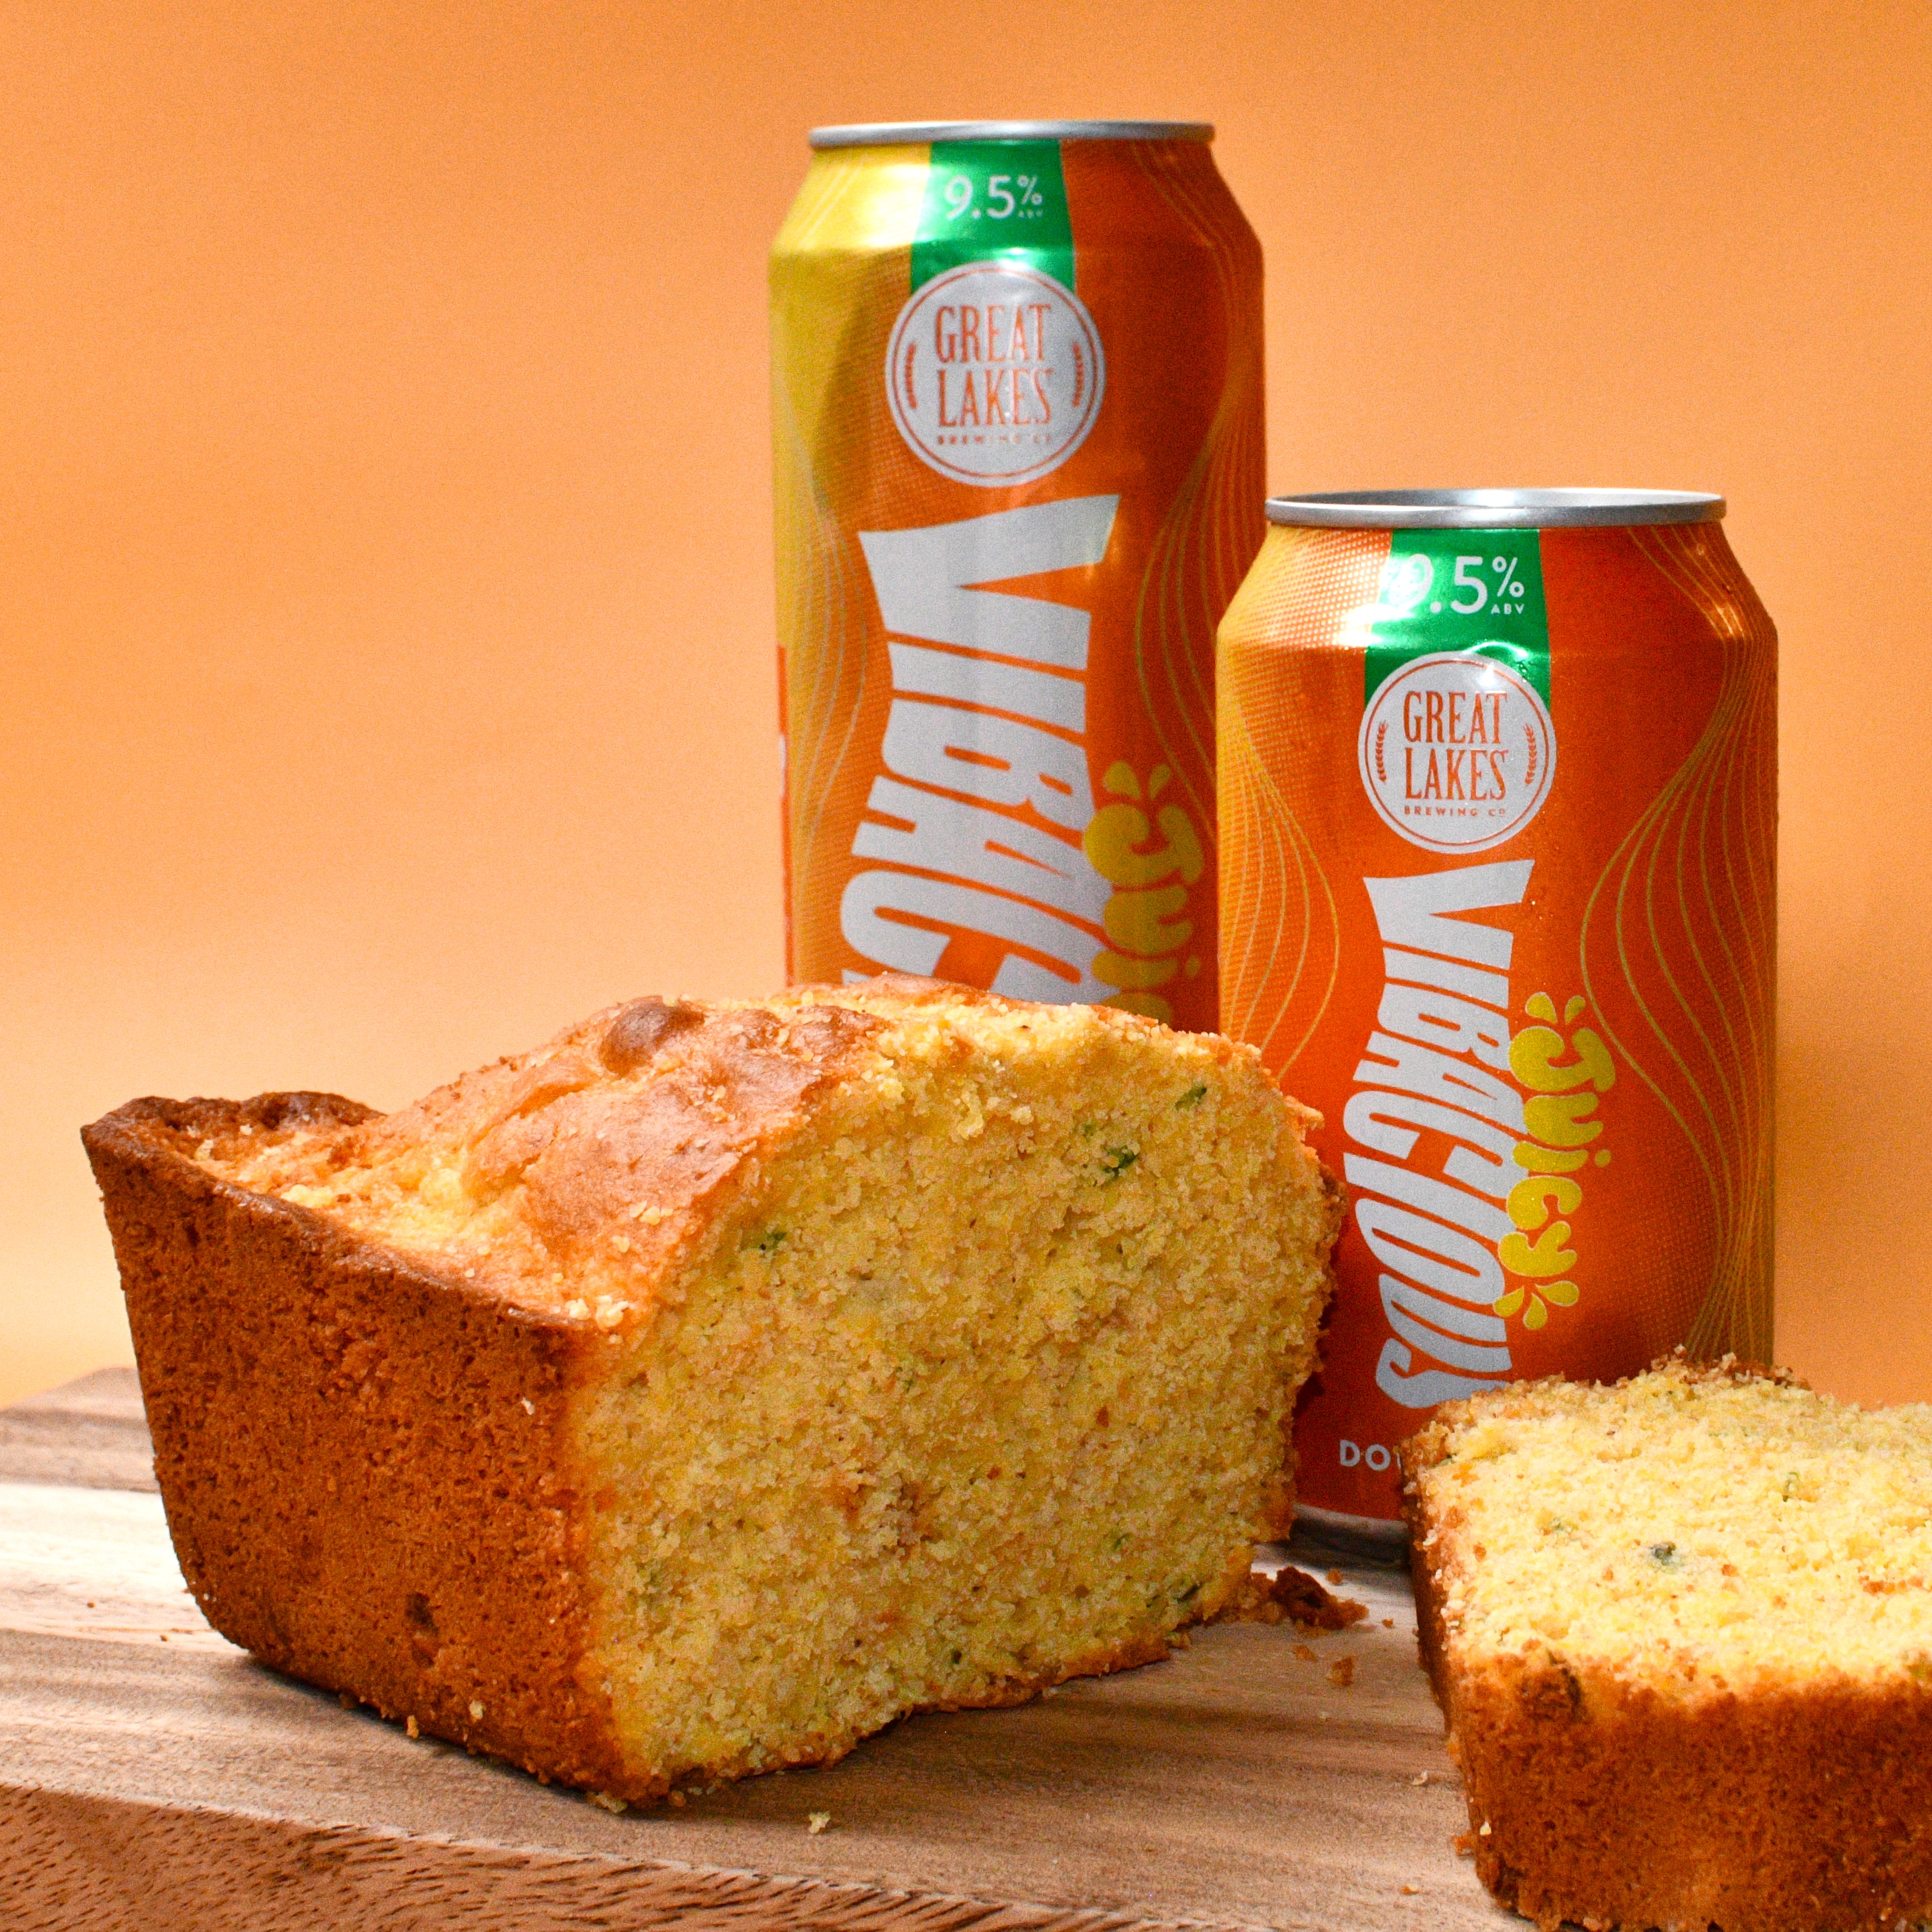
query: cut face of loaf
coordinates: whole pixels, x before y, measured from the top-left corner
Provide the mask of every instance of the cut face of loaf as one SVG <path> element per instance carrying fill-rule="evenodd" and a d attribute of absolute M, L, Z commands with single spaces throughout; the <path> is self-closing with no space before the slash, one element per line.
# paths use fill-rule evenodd
<path fill-rule="evenodd" d="M 1546 1381 L 1448 1406 L 1402 1450 L 1424 1651 L 1466 1779 L 1477 1868 L 1496 1897 L 1540 1923 L 1772 1932 L 1894 1927 L 1932 1916 L 1932 1407 L 1867 1411 L 1814 1394 L 1787 1376 L 1670 1360 L 1612 1388 Z"/>
<path fill-rule="evenodd" d="M 1246 1049 L 1107 1010 L 1036 1006 L 918 982 L 883 982 L 736 1006 L 635 1002 L 384 1117 L 323 1096 L 133 1104 L 88 1130 L 121 1261 L 168 1516 L 188 1581 L 214 1626 L 278 1666 L 538 1772 L 628 1798 L 779 1765 L 828 1760 L 909 1710 L 1010 1702 L 1065 1678 L 1162 1656 L 1180 1628 L 1219 1610 L 1245 1577 L 1254 1540 L 1284 1530 L 1292 1503 L 1287 1430 L 1327 1294 L 1339 1195 L 1302 1142 L 1301 1122 Z"/>

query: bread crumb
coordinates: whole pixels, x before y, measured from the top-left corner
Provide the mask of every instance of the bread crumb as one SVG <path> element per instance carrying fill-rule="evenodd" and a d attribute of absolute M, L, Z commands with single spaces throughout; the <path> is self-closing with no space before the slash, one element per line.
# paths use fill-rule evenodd
<path fill-rule="evenodd" d="M 1318 1660 L 1318 1654 L 1306 1642 L 1295 1644 L 1292 1653 L 1298 1660 L 1312 1662 Z"/>
<path fill-rule="evenodd" d="M 627 1801 L 607 1792 L 592 1791 L 586 1794 L 591 1803 L 614 1814 L 624 1813 L 628 1808 Z"/>
<path fill-rule="evenodd" d="M 414 1714 L 410 1714 L 406 1720 L 406 1733 L 412 1739 L 419 1738 L 421 1733 L 418 1720 Z"/>
<path fill-rule="evenodd" d="M 1340 1584 L 1345 1581 L 1343 1573 L 1337 1568 L 1330 1568 L 1326 1574 L 1326 1581 L 1330 1584 L 1336 1585 Z"/>
<path fill-rule="evenodd" d="M 527 1396 L 520 1398 L 523 1408 L 526 1414 L 534 1415 L 535 1412 L 534 1405 Z"/>
<path fill-rule="evenodd" d="M 1426 1770 L 1409 1781 L 1412 1786 L 1418 1787 L 1428 1786 L 1431 1780 L 1431 1774 Z"/>
<path fill-rule="evenodd" d="M 1312 1575 L 1286 1564 L 1270 1576 L 1251 1573 L 1242 1589 L 1216 1621 L 1259 1622 L 1273 1624 L 1290 1620 L 1306 1630 L 1339 1630 L 1367 1618 L 1367 1606 L 1354 1600 L 1333 1597 Z"/>
<path fill-rule="evenodd" d="M 1384 1618 L 1382 1621 L 1382 1627 L 1385 1628 L 1392 1629 L 1395 1627 L 1395 1618 Z"/>
<path fill-rule="evenodd" d="M 668 1795 L 668 1802 L 674 1808 L 683 1808 L 686 1803 L 686 1796 L 682 1790 L 673 1790 Z"/>
<path fill-rule="evenodd" d="M 565 1302 L 562 1312 L 568 1319 L 580 1320 L 588 1318 L 590 1312 L 588 1304 L 580 1298 L 574 1298 Z"/>
<path fill-rule="evenodd" d="M 808 1816 L 807 1828 L 810 1834 L 818 1835 L 827 1830 L 832 1823 L 831 1814 L 826 1812 L 812 1812 Z"/>
<path fill-rule="evenodd" d="M 1480 1827 L 1478 1835 L 1485 1837 L 1491 1835 L 1492 1829 L 1490 1823 L 1486 1820 Z"/>
<path fill-rule="evenodd" d="M 1353 1683 L 1357 1662 L 1354 1657 L 1346 1655 L 1336 1658 L 1330 1664 L 1326 1674 L 1330 1682 L 1338 1688 L 1349 1688 Z"/>
<path fill-rule="evenodd" d="M 1410 1896 L 1418 1895 L 1420 1888 L 1412 1883 L 1405 1883 L 1400 1888 L 1402 1895 Z"/>
<path fill-rule="evenodd" d="M 470 1702 L 468 1707 L 469 1715 L 472 1721 L 481 1721 L 485 1714 L 485 1706 L 482 1702 L 473 1700 Z"/>

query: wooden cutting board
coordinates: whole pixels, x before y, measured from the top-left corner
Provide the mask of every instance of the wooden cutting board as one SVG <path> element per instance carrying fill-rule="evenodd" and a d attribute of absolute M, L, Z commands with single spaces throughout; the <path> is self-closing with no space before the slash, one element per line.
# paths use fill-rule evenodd
<path fill-rule="evenodd" d="M 8 1929 L 501 1928 L 628 1932 L 679 1920 L 700 1927 L 1126 1932 L 1144 1926 L 1490 1928 L 1516 1922 L 1490 1903 L 1452 1841 L 1467 1826 L 1461 1791 L 1415 1652 L 1412 1600 L 1400 1573 L 1350 1566 L 1337 1590 L 1370 1604 L 1370 1620 L 1345 1634 L 1308 1640 L 1290 1626 L 1215 1626 L 1166 1663 L 1070 1684 L 1016 1709 L 914 1718 L 868 1741 L 838 1766 L 752 1778 L 673 1807 L 612 1815 L 576 1796 L 402 1730 L 262 1667 L 210 1630 L 184 1588 L 168 1540 L 132 1372 L 113 1370 L 0 1413 L 0 1898 Z M 1326 1570 L 1333 1558 L 1296 1547 L 1295 1560 Z"/>

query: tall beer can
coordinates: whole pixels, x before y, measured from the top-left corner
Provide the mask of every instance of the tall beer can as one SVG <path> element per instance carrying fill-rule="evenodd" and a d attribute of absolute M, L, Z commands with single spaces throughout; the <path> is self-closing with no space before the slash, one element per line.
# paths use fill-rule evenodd
<path fill-rule="evenodd" d="M 771 269 L 781 692 L 784 746 L 788 972 L 794 980 L 838 982 L 898 968 L 1036 999 L 1110 1004 L 1196 1030 L 1216 1025 L 1213 668 L 1214 627 L 1264 537 L 1262 255 L 1214 164 L 1207 126 L 1159 123 L 1015 122 L 821 128 L 807 178 L 775 244 Z"/>
<path fill-rule="evenodd" d="M 1440 1402 L 1526 1376 L 1617 1378 L 1682 1342 L 1697 1354 L 1771 1358 L 1776 634 L 1721 533 L 1722 500 L 1677 492 L 1415 490 L 1274 500 L 1268 542 L 1220 627 L 1218 661 L 1223 1022 L 1325 1120 L 1317 1145 L 1351 1196 L 1322 1367 L 1298 1412 L 1299 1492 L 1320 1525 L 1398 1539 L 1399 1482 L 1391 1451 Z"/>

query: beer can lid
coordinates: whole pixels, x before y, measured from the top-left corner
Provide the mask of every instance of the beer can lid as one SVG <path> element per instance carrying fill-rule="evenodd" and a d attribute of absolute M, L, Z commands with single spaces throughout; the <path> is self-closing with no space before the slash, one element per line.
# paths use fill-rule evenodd
<path fill-rule="evenodd" d="M 934 142 L 1107 140 L 1212 142 L 1215 131 L 1211 124 L 1183 122 L 1065 120 L 955 122 L 862 124 L 822 127 L 810 130 L 808 142 L 812 149 L 928 143 Z"/>
<path fill-rule="evenodd" d="M 1580 488 L 1417 489 L 1318 493 L 1269 499 L 1265 508 L 1270 523 L 1290 526 L 1365 529 L 1470 528 L 1543 528 L 1690 523 L 1720 520 L 1726 512 L 1724 498 L 1706 492 Z"/>

